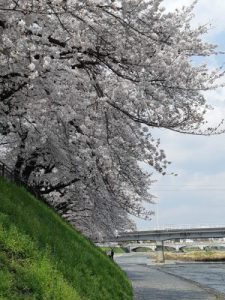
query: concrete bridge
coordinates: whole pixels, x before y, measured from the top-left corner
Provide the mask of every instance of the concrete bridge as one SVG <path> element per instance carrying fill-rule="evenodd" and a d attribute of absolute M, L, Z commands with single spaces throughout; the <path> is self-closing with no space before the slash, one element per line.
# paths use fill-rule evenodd
<path fill-rule="evenodd" d="M 194 242 L 176 242 L 176 243 L 168 241 L 165 241 L 164 244 L 164 248 L 167 247 L 175 251 L 179 251 L 186 248 L 192 248 L 192 247 L 200 249 L 198 250 L 203 250 L 207 248 L 208 247 L 219 247 L 217 248 L 223 247 L 225 251 L 225 242 L 217 241 L 208 241 L 202 242 L 198 241 Z M 123 247 L 127 249 L 130 252 L 134 251 L 135 249 L 142 248 L 147 248 L 153 251 L 157 251 L 156 250 L 159 245 L 159 243 L 157 246 L 157 243 L 138 243 L 132 242 L 134 243 L 127 243 L 123 244 Z"/>
<path fill-rule="evenodd" d="M 125 241 L 162 241 L 178 239 L 197 239 L 220 238 L 225 238 L 225 226 L 223 227 L 209 227 L 187 228 L 175 228 L 155 229 L 147 231 L 120 232 L 115 238 L 110 239 L 110 241 L 124 242 Z"/>
<path fill-rule="evenodd" d="M 201 226 L 196 228 L 171 228 L 155 229 L 147 231 L 120 232 L 116 237 L 104 240 L 104 242 L 126 242 L 137 241 L 135 242 L 142 241 L 154 241 L 157 243 L 161 242 L 162 250 L 162 261 L 165 261 L 164 252 L 164 242 L 170 240 L 182 239 L 183 240 L 189 239 L 193 240 L 198 239 L 225 238 L 225 226 L 213 226 L 211 227 Z"/>

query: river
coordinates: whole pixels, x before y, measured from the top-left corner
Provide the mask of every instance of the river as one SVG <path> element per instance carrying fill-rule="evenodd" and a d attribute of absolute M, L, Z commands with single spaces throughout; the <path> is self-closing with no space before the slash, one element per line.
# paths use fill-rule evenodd
<path fill-rule="evenodd" d="M 225 299 L 225 263 L 197 263 L 169 262 L 163 265 L 161 264 L 155 264 L 153 260 L 150 259 L 148 254 L 140 253 L 133 253 L 115 257 L 116 262 L 125 270 L 132 282 L 135 296 L 135 300 L 184 300 L 189 299 L 208 300 Z"/>

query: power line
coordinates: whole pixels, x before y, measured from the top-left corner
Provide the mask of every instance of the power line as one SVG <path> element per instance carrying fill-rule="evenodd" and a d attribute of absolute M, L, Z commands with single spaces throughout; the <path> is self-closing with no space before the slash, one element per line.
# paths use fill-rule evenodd
<path fill-rule="evenodd" d="M 157 192 L 170 192 L 174 191 L 183 192 L 189 191 L 187 192 L 196 191 L 202 191 L 206 192 L 211 191 L 217 192 L 221 191 L 225 191 L 225 187 L 224 189 L 220 188 L 222 189 L 168 189 L 164 190 L 156 189 L 158 190 L 154 189 L 150 189 L 150 191 Z"/>
<path fill-rule="evenodd" d="M 165 184 L 161 185 L 151 186 L 153 187 L 149 189 L 152 191 L 160 192 L 167 191 L 225 191 L 225 189 L 224 185 L 200 185 L 188 184 L 172 185 L 168 184 Z"/>
<path fill-rule="evenodd" d="M 158 184 L 160 185 L 155 185 L 155 187 L 167 186 L 176 187 L 188 186 L 193 187 L 191 186 L 196 187 L 220 187 L 220 186 L 224 187 L 224 185 L 220 185 L 216 184 L 218 185 L 203 184 L 198 185 L 194 184 L 181 184 L 177 185 L 165 184 Z"/>

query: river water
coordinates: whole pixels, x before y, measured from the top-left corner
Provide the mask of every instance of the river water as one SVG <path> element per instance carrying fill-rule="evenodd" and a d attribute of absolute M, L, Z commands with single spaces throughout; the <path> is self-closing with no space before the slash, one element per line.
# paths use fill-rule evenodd
<path fill-rule="evenodd" d="M 117 262 L 128 274 L 132 281 L 137 293 L 141 295 L 134 298 L 139 300 L 147 299 L 179 300 L 188 299 L 199 299 L 203 300 L 208 299 L 225 299 L 225 263 L 199 263 L 173 262 L 169 261 L 165 264 L 155 264 L 153 260 L 150 259 L 148 254 L 140 253 L 133 254 L 124 254 L 126 255 L 115 257 Z M 157 285 L 159 280 L 164 280 L 164 284 L 168 283 L 167 289 L 164 294 Z M 159 291 L 153 296 L 147 296 L 154 290 L 155 292 L 157 287 Z M 141 294 L 144 288 L 145 288 L 149 287 L 148 292 Z M 144 287 L 143 283 L 148 275 L 149 274 L 148 282 L 146 282 Z M 185 297 L 182 291 L 189 290 Z M 211 296 L 218 293 L 221 296 Z M 171 293 L 171 284 L 173 286 L 173 290 Z M 168 296 L 170 292 L 172 296 Z"/>
<path fill-rule="evenodd" d="M 200 284 L 203 286 L 213 289 L 218 292 L 225 294 L 225 263 L 176 263 L 174 264 L 166 264 L 159 268 L 163 271 L 191 280 Z"/>

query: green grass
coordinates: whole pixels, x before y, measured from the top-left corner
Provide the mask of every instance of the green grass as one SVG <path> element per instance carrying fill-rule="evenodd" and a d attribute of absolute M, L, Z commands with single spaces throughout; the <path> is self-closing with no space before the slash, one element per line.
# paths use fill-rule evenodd
<path fill-rule="evenodd" d="M 122 247 L 100 247 L 103 252 L 105 253 L 110 252 L 112 248 L 113 248 L 114 252 L 115 253 L 119 253 L 117 254 L 122 253 L 127 253 L 129 252 L 127 248 Z"/>
<path fill-rule="evenodd" d="M 44 300 L 115 300 L 132 299 L 132 290 L 131 285 L 124 272 L 100 250 L 62 219 L 43 203 L 37 200 L 25 190 L 0 178 L 0 299 L 21 300 L 29 299 Z"/>

